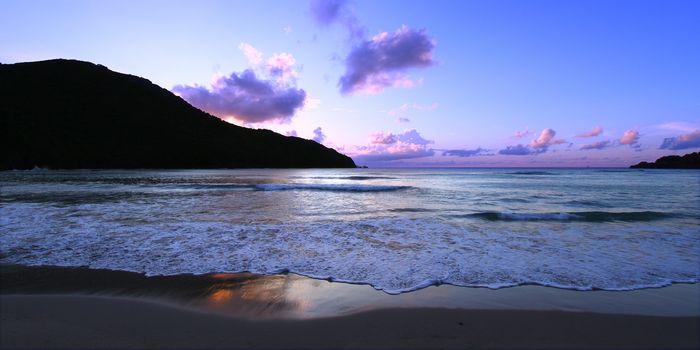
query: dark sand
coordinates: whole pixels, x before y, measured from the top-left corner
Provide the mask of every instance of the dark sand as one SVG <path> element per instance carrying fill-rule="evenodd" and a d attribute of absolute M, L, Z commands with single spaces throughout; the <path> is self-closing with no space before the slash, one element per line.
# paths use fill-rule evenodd
<path fill-rule="evenodd" d="M 309 320 L 275 320 L 253 321 L 182 309 L 139 300 L 108 297 L 74 296 L 1 296 L 1 345 L 5 348 L 31 347 L 36 348 L 323 348 L 469 348 L 473 347 L 542 348 L 698 348 L 698 317 L 665 317 L 620 315 L 551 311 L 526 311 L 442 309 L 384 309 L 340 317 Z"/>
<path fill-rule="evenodd" d="M 525 286 L 495 290 L 446 286 L 433 287 L 400 295 L 389 295 L 365 285 L 353 285 L 315 280 L 292 274 L 265 276 L 249 274 L 227 274 L 148 277 L 136 273 L 80 268 L 34 267 L 2 265 L 0 269 L 0 347 L 5 348 L 379 348 L 663 348 L 699 348 L 698 284 L 679 284 L 663 288 L 624 292 L 581 292 L 536 286 Z"/>

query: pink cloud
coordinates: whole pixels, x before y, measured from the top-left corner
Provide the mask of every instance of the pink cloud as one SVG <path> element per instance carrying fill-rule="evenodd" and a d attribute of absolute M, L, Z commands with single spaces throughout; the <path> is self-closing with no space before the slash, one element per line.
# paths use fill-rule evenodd
<path fill-rule="evenodd" d="M 556 133 L 553 129 L 547 128 L 541 131 L 539 138 L 531 140 L 530 147 L 536 149 L 545 149 L 552 145 L 565 143 L 566 141 L 562 139 L 553 139 Z"/>
<path fill-rule="evenodd" d="M 275 53 L 268 59 L 266 67 L 270 75 L 278 80 L 282 82 L 288 82 L 298 77 L 298 73 L 295 69 L 294 66 L 296 62 L 294 58 L 291 54 L 287 53 Z"/>
<path fill-rule="evenodd" d="M 428 147 L 433 141 L 424 139 L 415 129 L 410 129 L 398 134 L 381 132 L 377 132 L 370 134 L 370 144 L 356 147 L 353 151 L 348 152 L 356 161 L 361 163 L 370 162 L 382 162 L 414 158 L 433 156 L 436 152 Z"/>
<path fill-rule="evenodd" d="M 261 63 L 262 59 L 262 52 L 257 49 L 251 45 L 243 42 L 239 45 L 239 49 L 243 51 L 243 53 L 251 65 L 257 65 Z"/>
<path fill-rule="evenodd" d="M 636 129 L 631 129 L 626 131 L 620 139 L 618 144 L 625 145 L 633 145 L 637 143 L 639 138 L 639 133 Z"/>
<path fill-rule="evenodd" d="M 603 128 L 599 126 L 595 126 L 594 128 L 589 131 L 580 134 L 576 137 L 583 138 L 594 137 L 599 135 L 603 132 Z"/>

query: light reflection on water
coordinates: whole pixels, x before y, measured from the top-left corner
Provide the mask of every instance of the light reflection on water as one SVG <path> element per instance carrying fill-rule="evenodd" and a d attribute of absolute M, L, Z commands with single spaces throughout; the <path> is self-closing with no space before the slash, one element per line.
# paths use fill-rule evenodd
<path fill-rule="evenodd" d="M 205 298 L 190 300 L 187 305 L 198 309 L 235 316 L 260 319 L 279 318 L 301 319 L 337 316 L 384 308 L 426 307 L 480 309 L 559 310 L 654 315 L 700 316 L 700 301 L 696 298 L 700 290 L 698 284 L 678 284 L 658 289 L 647 289 L 623 292 L 610 292 L 606 291 L 588 292 L 566 290 L 539 286 L 524 286 L 495 290 L 484 288 L 464 288 L 446 285 L 429 287 L 418 291 L 391 296 L 366 285 L 357 285 L 313 279 L 293 274 L 284 274 L 246 279 L 242 282 L 226 282 L 212 286 L 209 293 Z M 237 274 L 226 274 L 231 278 Z"/>

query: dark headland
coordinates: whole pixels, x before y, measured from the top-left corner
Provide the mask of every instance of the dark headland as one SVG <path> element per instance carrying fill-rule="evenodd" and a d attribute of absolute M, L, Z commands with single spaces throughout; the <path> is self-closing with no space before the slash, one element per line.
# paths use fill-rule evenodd
<path fill-rule="evenodd" d="M 310 167 L 337 168 L 356 167 L 352 159 L 313 141 L 295 137 L 287 137 L 268 130 L 244 128 L 227 123 L 190 105 L 181 98 L 143 78 L 114 72 L 103 66 L 81 61 L 57 59 L 47 61 L 10 64 L 0 64 L 0 170 L 25 169 L 40 167 L 63 169 L 90 168 L 306 168 Z"/>
<path fill-rule="evenodd" d="M 700 169 L 700 152 L 695 152 L 680 156 L 676 155 L 664 156 L 651 163 L 647 162 L 641 162 L 635 165 L 630 166 L 630 168 L 646 168 L 689 169 Z"/>

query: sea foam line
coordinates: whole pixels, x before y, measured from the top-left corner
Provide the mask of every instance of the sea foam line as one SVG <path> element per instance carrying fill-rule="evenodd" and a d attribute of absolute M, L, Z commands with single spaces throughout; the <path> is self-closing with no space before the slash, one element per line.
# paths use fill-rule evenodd
<path fill-rule="evenodd" d="M 374 185 L 341 184 L 309 184 L 296 183 L 292 184 L 261 184 L 255 185 L 255 189 L 266 191 L 304 190 L 331 191 L 364 192 L 394 191 L 412 188 L 409 186 Z"/>

